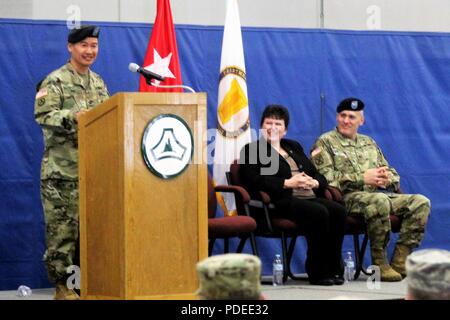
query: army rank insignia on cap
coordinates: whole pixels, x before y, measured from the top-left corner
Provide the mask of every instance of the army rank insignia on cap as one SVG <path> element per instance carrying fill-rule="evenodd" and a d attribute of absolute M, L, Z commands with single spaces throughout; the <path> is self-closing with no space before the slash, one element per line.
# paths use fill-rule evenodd
<path fill-rule="evenodd" d="M 93 31 L 92 32 L 92 36 L 94 37 L 98 37 L 100 30 L 100 28 L 99 27 L 95 27 Z"/>
<path fill-rule="evenodd" d="M 351 102 L 351 107 L 354 111 L 355 110 L 358 108 L 358 101 L 355 100 Z"/>

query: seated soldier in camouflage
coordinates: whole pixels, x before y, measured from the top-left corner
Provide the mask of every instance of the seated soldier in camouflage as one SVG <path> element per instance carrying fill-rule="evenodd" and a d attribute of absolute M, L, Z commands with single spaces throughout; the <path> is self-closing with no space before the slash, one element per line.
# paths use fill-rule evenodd
<path fill-rule="evenodd" d="M 261 262 L 259 258 L 255 256 L 247 254 L 224 254 L 209 257 L 197 263 L 197 273 L 199 278 L 200 286 L 198 293 L 200 298 L 204 300 L 252 300 L 265 299 L 261 293 L 261 286 L 260 282 L 261 272 Z"/>
<path fill-rule="evenodd" d="M 372 263 L 380 267 L 382 281 L 399 281 L 406 276 L 405 265 L 406 258 L 413 248 L 417 247 L 423 238 L 425 226 L 430 210 L 430 202 L 428 198 L 418 194 L 399 194 L 394 192 L 399 190 L 400 178 L 396 170 L 388 164 L 382 152 L 374 140 L 366 135 L 358 134 L 358 129 L 365 121 L 363 113 L 364 104 L 361 100 L 354 98 L 347 98 L 340 102 L 337 108 L 337 125 L 336 129 L 320 136 L 312 147 L 311 155 L 312 160 L 319 172 L 325 176 L 330 186 L 338 188 L 343 194 L 343 199 L 349 215 L 359 215 L 364 217 L 367 224 L 367 230 L 370 241 Z M 391 227 L 389 217 L 391 212 L 403 218 L 399 237 L 390 265 L 387 259 L 386 250 L 390 235 Z"/>
<path fill-rule="evenodd" d="M 90 70 L 90 66 L 94 63 L 98 52 L 98 44 L 99 28 L 95 26 L 82 26 L 69 32 L 67 48 L 71 55 L 70 59 L 65 65 L 49 74 L 38 86 L 35 103 L 35 119 L 43 131 L 45 147 L 41 169 L 41 198 L 44 210 L 46 225 L 46 239 L 47 249 L 44 256 L 50 281 L 56 285 L 55 299 L 79 299 L 78 294 L 66 287 L 67 269 L 70 265 L 79 265 L 78 248 L 78 159 L 77 118 L 79 114 L 93 107 L 107 99 L 109 95 L 105 84 L 99 75 Z"/>

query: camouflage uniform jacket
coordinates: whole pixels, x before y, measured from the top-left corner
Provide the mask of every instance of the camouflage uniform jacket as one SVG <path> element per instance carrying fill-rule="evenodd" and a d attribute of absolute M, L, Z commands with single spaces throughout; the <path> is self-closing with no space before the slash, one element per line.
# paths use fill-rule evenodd
<path fill-rule="evenodd" d="M 82 79 L 69 62 L 47 76 L 40 86 L 40 89 L 36 96 L 35 105 L 35 118 L 37 122 L 42 128 L 44 137 L 45 149 L 41 169 L 41 179 L 58 179 L 72 181 L 78 181 L 78 149 L 76 113 L 83 109 L 89 109 L 106 100 L 109 96 L 106 85 L 99 75 L 89 70 L 88 77 L 88 85 L 84 84 Z"/>
<path fill-rule="evenodd" d="M 312 148 L 312 160 L 319 172 L 325 176 L 330 186 L 338 188 L 345 194 L 356 191 L 375 192 L 377 188 L 364 184 L 364 174 L 367 169 L 384 166 L 388 166 L 390 184 L 386 187 L 392 191 L 398 190 L 400 178 L 397 172 L 394 168 L 390 167 L 382 152 L 374 140 L 367 135 L 357 134 L 355 141 L 340 134 L 336 129 L 320 136 L 316 141 Z"/>

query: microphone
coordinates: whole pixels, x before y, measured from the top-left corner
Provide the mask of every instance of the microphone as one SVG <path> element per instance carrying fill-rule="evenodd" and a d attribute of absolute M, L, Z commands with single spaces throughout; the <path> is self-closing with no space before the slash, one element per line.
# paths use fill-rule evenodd
<path fill-rule="evenodd" d="M 139 73 L 146 78 L 149 83 L 152 79 L 155 79 L 160 81 L 164 81 L 165 79 L 166 78 L 162 76 L 152 72 L 148 70 L 141 67 L 135 63 L 130 63 L 128 68 L 131 72 L 135 72 Z"/>

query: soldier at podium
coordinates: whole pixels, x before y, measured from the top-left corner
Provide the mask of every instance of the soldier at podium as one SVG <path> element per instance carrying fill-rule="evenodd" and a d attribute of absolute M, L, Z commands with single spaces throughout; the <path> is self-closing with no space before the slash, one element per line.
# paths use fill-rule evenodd
<path fill-rule="evenodd" d="M 71 265 L 79 265 L 79 248 L 78 161 L 77 116 L 109 98 L 107 87 L 101 77 L 89 69 L 97 58 L 98 48 L 99 26 L 81 26 L 69 32 L 67 48 L 70 54 L 70 59 L 65 65 L 49 74 L 38 86 L 35 102 L 35 120 L 42 128 L 45 146 L 41 169 L 41 198 L 45 216 L 47 249 L 44 256 L 50 281 L 54 283 L 56 288 L 54 299 L 79 299 L 78 294 L 66 286 L 67 276 L 66 269 Z"/>

